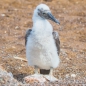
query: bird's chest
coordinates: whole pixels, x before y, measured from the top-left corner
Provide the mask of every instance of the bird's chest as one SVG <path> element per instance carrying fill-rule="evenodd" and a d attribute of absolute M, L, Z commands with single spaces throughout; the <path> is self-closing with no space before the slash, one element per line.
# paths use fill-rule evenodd
<path fill-rule="evenodd" d="M 30 62 L 28 63 L 33 62 L 30 64 L 35 65 L 37 65 L 41 68 L 49 69 L 52 65 L 54 61 L 52 60 L 55 60 L 56 62 L 57 58 L 57 53 L 54 40 L 53 41 L 53 36 L 51 35 L 46 35 L 48 36 L 44 35 L 38 35 L 34 36 L 36 35 L 31 35 L 31 37 L 29 37 L 28 42 L 26 48 L 27 52 L 27 56 Z"/>
<path fill-rule="evenodd" d="M 53 40 L 52 39 L 52 35 L 47 34 L 49 35 L 47 35 L 44 34 L 40 35 L 35 35 L 37 36 L 33 35 L 32 36 L 33 46 L 37 48 L 38 49 L 44 49 L 51 45 Z"/>

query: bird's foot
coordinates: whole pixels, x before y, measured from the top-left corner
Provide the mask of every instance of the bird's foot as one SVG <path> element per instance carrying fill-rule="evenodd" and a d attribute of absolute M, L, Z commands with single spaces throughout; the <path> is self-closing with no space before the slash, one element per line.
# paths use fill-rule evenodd
<path fill-rule="evenodd" d="M 52 75 L 44 75 L 45 78 L 51 82 L 55 82 L 59 80 Z"/>
<path fill-rule="evenodd" d="M 42 75 L 40 74 L 34 74 L 29 76 L 36 77 L 42 77 Z"/>
<path fill-rule="evenodd" d="M 34 74 L 32 75 L 26 76 L 24 79 L 25 82 L 27 83 L 40 82 L 45 82 L 47 80 L 40 74 Z"/>

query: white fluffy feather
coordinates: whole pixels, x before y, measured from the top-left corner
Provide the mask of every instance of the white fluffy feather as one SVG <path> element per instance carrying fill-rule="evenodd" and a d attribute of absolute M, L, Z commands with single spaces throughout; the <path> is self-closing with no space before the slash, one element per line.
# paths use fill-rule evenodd
<path fill-rule="evenodd" d="M 41 7 L 46 10 L 50 10 L 49 9 L 46 5 L 42 4 L 42 5 L 37 7 L 34 12 L 33 19 L 33 24 L 32 31 L 30 35 L 27 40 L 26 51 L 26 55 L 28 62 L 29 65 L 32 66 L 36 65 L 37 66 L 42 69 L 50 69 L 51 67 L 55 68 L 59 65 L 60 59 L 59 61 L 59 57 L 57 53 L 57 50 L 54 39 L 53 38 L 52 32 L 53 30 L 52 25 L 46 20 L 39 17 L 36 12 L 37 12 L 37 9 Z"/>

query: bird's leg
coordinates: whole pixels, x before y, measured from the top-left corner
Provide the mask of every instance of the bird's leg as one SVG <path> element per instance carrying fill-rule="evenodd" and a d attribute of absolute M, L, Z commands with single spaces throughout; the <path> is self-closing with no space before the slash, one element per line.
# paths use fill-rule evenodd
<path fill-rule="evenodd" d="M 35 66 L 35 74 L 38 74 L 38 68 L 39 67 Z"/>
<path fill-rule="evenodd" d="M 31 76 L 35 76 L 39 75 L 38 71 L 38 67 L 36 66 L 35 66 L 34 67 L 35 71 L 34 69 L 35 74 Z"/>
<path fill-rule="evenodd" d="M 34 66 L 35 70 L 34 69 L 35 74 L 27 76 L 26 78 L 25 76 L 25 82 L 30 82 L 31 81 L 36 82 L 34 81 L 41 82 L 45 82 L 46 81 L 44 77 L 42 76 L 44 75 L 39 74 L 38 71 L 38 67 L 36 66 Z"/>
<path fill-rule="evenodd" d="M 53 82 L 54 81 L 58 81 L 58 79 L 53 76 L 53 68 L 50 68 L 50 72 L 49 75 L 45 75 L 44 77 L 50 81 Z"/>
<path fill-rule="evenodd" d="M 53 68 L 50 68 L 50 72 L 49 75 L 52 76 L 53 74 Z"/>

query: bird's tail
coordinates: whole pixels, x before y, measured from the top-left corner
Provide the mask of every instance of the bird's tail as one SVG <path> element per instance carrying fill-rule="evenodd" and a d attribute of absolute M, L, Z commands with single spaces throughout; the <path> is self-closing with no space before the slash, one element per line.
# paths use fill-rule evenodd
<path fill-rule="evenodd" d="M 40 74 L 44 74 L 45 75 L 50 73 L 50 70 L 40 69 Z"/>

